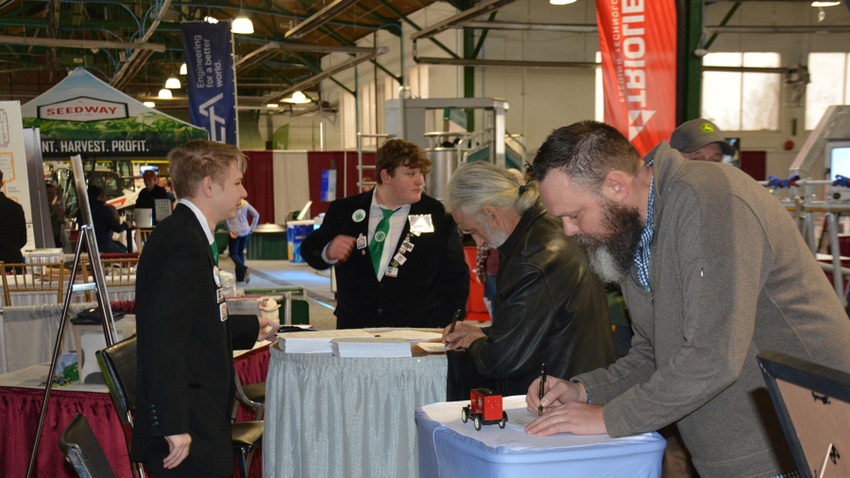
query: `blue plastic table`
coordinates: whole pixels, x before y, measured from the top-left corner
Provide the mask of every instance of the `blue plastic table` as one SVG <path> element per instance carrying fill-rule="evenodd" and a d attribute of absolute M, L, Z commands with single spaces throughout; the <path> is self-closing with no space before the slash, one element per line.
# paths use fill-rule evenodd
<path fill-rule="evenodd" d="M 484 426 L 480 431 L 476 431 L 471 420 L 464 424 L 461 419 L 461 409 L 468 401 L 434 403 L 416 410 L 420 478 L 437 477 L 443 478 L 479 476 L 493 477 L 572 476 L 651 478 L 660 477 L 662 457 L 666 442 L 659 434 L 653 433 L 615 439 L 606 435 L 582 436 L 563 434 L 547 437 L 533 436 L 509 425 L 502 430 L 496 425 Z M 525 408 L 524 395 L 504 398 L 504 406 L 510 423 L 512 414 L 518 417 Z"/>

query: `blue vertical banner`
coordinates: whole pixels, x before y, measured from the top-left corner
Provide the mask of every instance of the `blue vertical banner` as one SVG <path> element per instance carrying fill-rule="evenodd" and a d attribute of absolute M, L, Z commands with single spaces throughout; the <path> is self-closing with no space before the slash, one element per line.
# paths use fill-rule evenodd
<path fill-rule="evenodd" d="M 182 23 L 184 49 L 188 71 L 188 91 L 191 123 L 204 128 L 209 132 L 211 141 L 237 145 L 237 135 L 235 78 L 232 55 L 232 38 L 229 21 L 212 24 L 204 22 Z"/>
<path fill-rule="evenodd" d="M 321 189 L 321 200 L 327 202 L 333 202 L 336 198 L 337 173 L 336 169 L 330 169 L 328 170 L 322 170 Z"/>

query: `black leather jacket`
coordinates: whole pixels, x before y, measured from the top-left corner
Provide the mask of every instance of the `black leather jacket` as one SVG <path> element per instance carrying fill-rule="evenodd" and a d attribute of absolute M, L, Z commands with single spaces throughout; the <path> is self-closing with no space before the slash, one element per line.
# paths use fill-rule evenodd
<path fill-rule="evenodd" d="M 454 355 L 453 360 L 461 360 L 464 355 L 480 376 L 492 383 L 476 384 L 467 377 L 464 389 L 460 394 L 468 396 L 468 389 L 478 386 L 494 386 L 504 395 L 525 394 L 531 382 L 540 375 L 541 364 L 545 363 L 547 375 L 566 378 L 613 363 L 616 359 L 609 320 L 605 288 L 590 268 L 583 250 L 563 232 L 560 223 L 538 204 L 524 213 L 515 230 L 498 250 L 500 255 L 493 324 L 485 330 L 487 337 L 476 340 L 465 354 Z"/>

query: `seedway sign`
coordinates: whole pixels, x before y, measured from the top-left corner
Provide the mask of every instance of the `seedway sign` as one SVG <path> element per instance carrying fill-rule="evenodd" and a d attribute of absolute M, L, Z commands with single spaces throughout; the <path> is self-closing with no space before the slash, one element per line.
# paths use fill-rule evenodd
<path fill-rule="evenodd" d="M 78 68 L 62 81 L 40 96 L 22 106 L 23 127 L 40 127 L 42 153 L 44 158 L 66 158 L 79 153 L 84 157 L 165 157 L 173 147 L 193 139 L 209 139 L 207 131 L 147 107 L 137 100 L 111 87 L 82 68 Z"/>

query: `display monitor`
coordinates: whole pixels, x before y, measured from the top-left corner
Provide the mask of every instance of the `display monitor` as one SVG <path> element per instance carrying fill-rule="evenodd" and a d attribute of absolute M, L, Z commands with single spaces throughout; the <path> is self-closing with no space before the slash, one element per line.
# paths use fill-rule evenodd
<path fill-rule="evenodd" d="M 850 178 L 850 139 L 846 140 L 827 140 L 825 146 L 825 165 L 829 179 L 833 181 L 840 175 L 846 178 Z"/>

